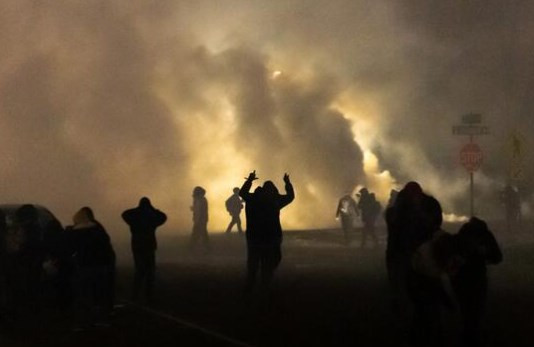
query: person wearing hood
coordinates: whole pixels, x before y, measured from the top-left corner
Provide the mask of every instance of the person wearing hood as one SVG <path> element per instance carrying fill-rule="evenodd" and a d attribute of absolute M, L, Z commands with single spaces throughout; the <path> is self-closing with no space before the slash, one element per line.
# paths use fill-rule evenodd
<path fill-rule="evenodd" d="M 194 247 L 200 242 L 204 248 L 204 249 L 208 249 L 209 245 L 209 242 L 207 226 L 209 218 L 208 217 L 208 202 L 205 196 L 206 194 L 206 190 L 199 186 L 194 188 L 192 195 L 193 199 L 193 204 L 190 208 L 192 212 L 193 216 L 193 225 L 191 239 L 191 246 Z"/>
<path fill-rule="evenodd" d="M 450 306 L 446 300 L 441 289 L 434 280 L 414 270 L 412 261 L 416 253 L 422 245 L 432 240 L 441 229 L 442 220 L 442 209 L 437 199 L 425 193 L 417 182 L 408 182 L 399 193 L 393 206 L 389 207 L 386 212 L 387 233 L 386 264 L 393 296 L 393 304 L 397 306 L 402 303 L 406 304 L 410 303 L 413 308 L 413 324 L 414 338 L 420 343 L 432 344 L 440 340 L 441 336 L 440 308 L 444 303 Z M 401 308 L 400 312 L 407 310 Z"/>
<path fill-rule="evenodd" d="M 77 270 L 78 278 L 79 300 L 82 310 L 86 311 L 89 310 L 89 317 L 83 317 L 93 319 L 104 318 L 113 310 L 114 292 L 115 268 L 115 253 L 111 243 L 110 237 L 105 229 L 95 218 L 92 209 L 88 207 L 83 207 L 73 215 L 73 225 L 66 228 L 68 233 L 70 234 L 73 256 Z M 99 313 L 103 313 L 105 317 L 98 317 Z"/>
<path fill-rule="evenodd" d="M 256 279 L 256 275 L 259 269 L 261 270 L 261 284 L 264 289 L 268 289 L 276 268 L 277 268 L 281 260 L 282 227 L 280 221 L 280 210 L 292 202 L 295 196 L 293 187 L 290 181 L 289 175 L 285 174 L 283 179 L 285 184 L 286 195 L 281 195 L 272 181 L 266 181 L 260 189 L 257 188 L 253 193 L 249 193 L 253 182 L 257 178 L 254 170 L 249 175 L 240 190 L 240 195 L 244 200 L 246 205 L 245 210 L 247 222 L 246 234 L 247 246 L 247 274 L 246 291 L 249 292 L 253 289 Z"/>
<path fill-rule="evenodd" d="M 157 247 L 157 243 L 155 233 L 157 228 L 165 223 L 167 219 L 166 214 L 161 211 L 154 208 L 147 196 L 140 199 L 138 207 L 126 210 L 122 214 L 123 220 L 129 225 L 131 233 L 131 245 L 135 268 L 133 292 L 133 299 L 137 300 L 142 287 L 144 286 L 145 290 L 145 297 L 148 301 L 152 300 L 155 276 L 155 254 Z"/>
<path fill-rule="evenodd" d="M 378 217 L 381 211 L 381 204 L 377 201 L 374 193 L 370 193 L 367 188 L 362 188 L 359 195 L 358 208 L 361 212 L 360 211 L 361 219 L 363 224 L 361 244 L 361 249 L 365 248 L 367 238 L 369 237 L 373 239 L 375 248 L 378 244 L 378 238 L 375 231 L 375 224 Z"/>

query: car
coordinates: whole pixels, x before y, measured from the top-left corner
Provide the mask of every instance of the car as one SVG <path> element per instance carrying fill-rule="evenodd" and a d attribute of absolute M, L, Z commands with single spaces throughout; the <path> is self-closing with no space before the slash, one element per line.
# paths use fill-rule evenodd
<path fill-rule="evenodd" d="M 27 204 L 0 204 L 0 210 L 4 213 L 6 220 L 6 226 L 7 228 L 5 238 L 6 249 L 7 253 L 16 253 L 21 248 L 24 241 L 24 237 L 23 233 L 17 232 L 20 230 L 16 220 L 16 213 L 18 209 Z M 37 204 L 31 204 L 37 209 L 37 218 L 41 233 L 39 236 L 39 240 L 43 242 L 47 242 L 49 238 L 60 234 L 63 230 L 61 223 L 47 208 Z"/>
<path fill-rule="evenodd" d="M 58 219 L 47 208 L 37 204 L 32 204 L 37 211 L 38 237 L 32 237 L 32 242 L 28 242 L 28 236 L 25 229 L 19 225 L 16 216 L 17 212 L 21 207 L 30 204 L 0 204 L 0 210 L 5 214 L 6 229 L 4 234 L 0 236 L 4 238 L 0 243 L 3 247 L 0 251 L 1 257 L 0 261 L 4 266 L 0 268 L 0 311 L 16 312 L 21 302 L 21 296 L 14 293 L 22 289 L 26 296 L 30 293 L 39 293 L 38 300 L 42 303 L 54 300 L 56 295 L 50 289 L 52 281 L 58 276 L 58 251 L 62 244 L 63 227 Z M 36 281 L 32 281 L 28 274 L 34 273 L 39 267 L 41 273 L 36 275 Z M 31 290 L 27 287 L 29 283 L 38 289 Z"/>

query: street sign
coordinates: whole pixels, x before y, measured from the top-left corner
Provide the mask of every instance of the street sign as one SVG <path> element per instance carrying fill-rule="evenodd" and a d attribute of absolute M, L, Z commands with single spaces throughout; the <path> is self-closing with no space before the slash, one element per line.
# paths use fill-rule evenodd
<path fill-rule="evenodd" d="M 467 135 L 472 136 L 485 135 L 489 134 L 489 127 L 485 126 L 467 125 L 457 125 L 452 127 L 452 133 L 455 135 Z"/>
<path fill-rule="evenodd" d="M 475 143 L 468 143 L 463 146 L 460 152 L 460 162 L 468 172 L 473 172 L 477 171 L 480 167 L 482 163 L 483 159 L 483 155 L 482 151 L 479 146 Z"/>

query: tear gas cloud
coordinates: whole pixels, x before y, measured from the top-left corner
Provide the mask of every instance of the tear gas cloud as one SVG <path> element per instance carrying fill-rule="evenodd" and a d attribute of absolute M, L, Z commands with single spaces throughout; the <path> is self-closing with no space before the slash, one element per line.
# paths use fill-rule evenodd
<path fill-rule="evenodd" d="M 417 180 L 442 202 L 447 213 L 467 214 L 468 177 L 455 158 L 465 139 L 451 134 L 451 127 L 467 112 L 481 113 L 492 134 L 477 139 L 486 154 L 482 171 L 476 174 L 477 192 L 485 201 L 476 208 L 481 215 L 489 215 L 497 209 L 496 196 L 508 177 L 510 164 L 523 170 L 518 182 L 525 198 L 525 211 L 530 209 L 532 162 L 526 149 L 534 147 L 527 135 L 534 127 L 531 112 L 534 98 L 528 97 L 534 80 L 532 15 L 534 6 L 528 2 L 476 1 L 243 1 L 234 0 L 220 1 L 35 1 L 7 1 L 0 13 L 0 140 L 4 155 L 0 169 L 2 202 L 38 202 L 47 206 L 66 223 L 80 206 L 92 206 L 102 222 L 120 226 L 119 212 L 135 205 L 142 195 L 150 196 L 155 205 L 169 214 L 169 229 L 186 232 L 191 226 L 191 191 L 196 184 L 205 187 L 210 205 L 210 230 L 222 230 L 229 220 L 223 202 L 253 168 L 261 180 L 271 179 L 282 189 L 282 176 L 287 171 L 294 181 L 297 198 L 283 214 L 285 228 L 331 227 L 338 197 L 366 185 L 385 203 L 390 190 L 409 180 Z M 521 163 L 511 163 L 509 139 L 515 130 L 522 140 Z"/>

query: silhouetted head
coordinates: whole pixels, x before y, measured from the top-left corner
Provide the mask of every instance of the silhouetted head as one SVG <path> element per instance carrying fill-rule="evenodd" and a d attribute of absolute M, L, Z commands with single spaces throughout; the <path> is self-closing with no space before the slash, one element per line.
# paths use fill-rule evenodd
<path fill-rule="evenodd" d="M 412 181 L 406 184 L 402 190 L 404 197 L 412 201 L 419 200 L 423 195 L 423 191 L 421 187 L 418 182 Z"/>
<path fill-rule="evenodd" d="M 87 207 L 82 207 L 73 217 L 73 221 L 75 225 L 79 224 L 83 224 L 93 222 L 95 221 L 94 214 L 91 208 Z"/>
<path fill-rule="evenodd" d="M 240 188 L 236 187 L 233 188 L 233 193 L 235 194 L 239 194 Z"/>
<path fill-rule="evenodd" d="M 265 181 L 263 185 L 263 191 L 265 194 L 272 195 L 278 195 L 279 193 L 278 189 L 277 188 L 272 181 Z"/>
<path fill-rule="evenodd" d="M 143 208 L 147 208 L 152 206 L 151 203 L 150 199 L 147 197 L 142 197 L 139 201 L 139 207 Z"/>
<path fill-rule="evenodd" d="M 469 221 L 467 223 L 463 224 L 459 231 L 459 235 L 466 234 L 466 233 L 472 235 L 470 236 L 475 236 L 479 234 L 481 234 L 489 230 L 486 222 L 476 217 L 471 217 Z"/>
<path fill-rule="evenodd" d="M 259 186 L 254 190 L 254 194 L 258 194 L 258 195 L 262 193 L 263 189 L 263 187 Z"/>
<path fill-rule="evenodd" d="M 37 221 L 38 217 L 38 212 L 34 205 L 28 204 L 22 206 L 18 209 L 17 210 L 15 214 L 15 218 L 18 223 L 33 223 Z"/>
<path fill-rule="evenodd" d="M 195 198 L 202 197 L 204 197 L 206 192 L 205 189 L 199 186 L 196 186 L 193 190 L 192 196 Z"/>
<path fill-rule="evenodd" d="M 359 191 L 359 192 L 361 196 L 368 195 L 369 193 L 368 189 L 364 187 L 365 188 L 361 188 Z"/>

